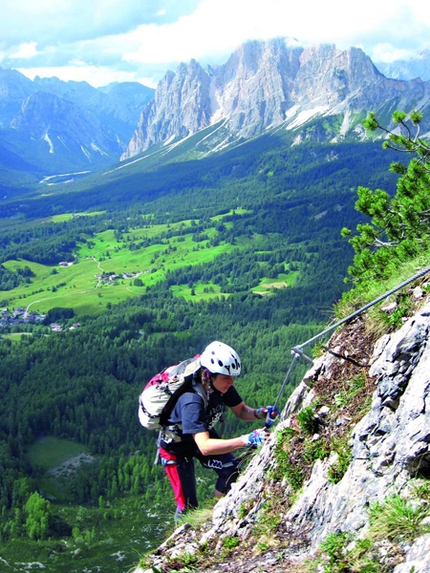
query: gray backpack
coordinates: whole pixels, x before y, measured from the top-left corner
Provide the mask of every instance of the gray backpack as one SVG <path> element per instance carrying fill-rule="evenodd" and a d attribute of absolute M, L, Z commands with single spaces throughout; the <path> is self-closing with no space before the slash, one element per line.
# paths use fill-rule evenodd
<path fill-rule="evenodd" d="M 166 425 L 168 417 L 180 395 L 192 387 L 192 375 L 201 367 L 199 354 L 172 366 L 167 367 L 150 379 L 139 396 L 138 418 L 143 427 L 150 430 L 159 430 Z"/>

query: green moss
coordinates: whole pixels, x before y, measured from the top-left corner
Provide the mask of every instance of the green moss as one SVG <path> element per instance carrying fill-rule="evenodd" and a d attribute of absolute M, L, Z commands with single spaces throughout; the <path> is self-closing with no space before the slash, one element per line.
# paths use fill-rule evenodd
<path fill-rule="evenodd" d="M 291 450 L 291 439 L 296 436 L 296 432 L 289 428 L 288 428 L 278 433 L 277 439 L 277 443 L 275 447 L 274 452 L 276 463 L 275 468 L 271 473 L 272 477 L 277 481 L 287 480 L 294 492 L 297 491 L 302 487 L 304 480 L 304 472 L 300 465 L 297 464 L 290 460 Z"/>

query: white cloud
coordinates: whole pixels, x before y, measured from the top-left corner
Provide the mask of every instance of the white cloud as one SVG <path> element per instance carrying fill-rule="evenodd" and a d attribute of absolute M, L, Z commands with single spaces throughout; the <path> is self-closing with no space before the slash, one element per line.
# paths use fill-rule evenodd
<path fill-rule="evenodd" d="M 12 52 L 9 56 L 11 59 L 15 59 L 30 58 L 34 56 L 38 53 L 37 50 L 37 42 L 31 42 L 27 43 L 21 44 L 16 52 Z"/>
<path fill-rule="evenodd" d="M 408 49 L 399 49 L 390 44 L 382 43 L 375 46 L 373 50 L 372 54 L 374 61 L 378 62 L 391 63 L 397 60 L 408 60 L 416 56 L 416 51 Z"/>
<path fill-rule="evenodd" d="M 2 64 L 18 67 L 29 75 L 31 69 L 45 69 L 46 74 L 54 70 L 56 74 L 80 74 L 73 79 L 84 78 L 92 84 L 105 73 L 109 81 L 119 81 L 123 77 L 139 81 L 145 80 L 153 87 L 169 68 L 174 70 L 179 62 L 187 62 L 193 58 L 203 63 L 224 63 L 229 55 L 243 42 L 250 39 L 267 39 L 279 36 L 296 38 L 302 45 L 331 43 L 342 49 L 354 46 L 360 47 L 375 61 L 391 61 L 400 56 L 405 57 L 430 47 L 430 3 L 419 0 L 363 0 L 351 10 L 344 0 L 223 0 L 74 0 L 3 0 L 0 24 L 0 54 L 3 54 Z"/>
<path fill-rule="evenodd" d="M 406 41 L 412 37 L 415 44 L 430 43 L 430 8 L 423 9 L 422 0 L 361 0 L 360 5 L 352 14 L 344 0 L 338 0 L 290 2 L 286 0 L 265 0 L 264 4 L 259 0 L 202 0 L 197 9 L 191 14 L 180 18 L 175 22 L 161 26 L 143 25 L 125 37 L 124 61 L 146 63 L 153 62 L 166 63 L 206 58 L 212 55 L 228 54 L 247 39 L 266 39 L 278 36 L 292 36 L 305 44 L 325 42 L 334 43 L 342 49 L 353 45 L 364 45 L 368 53 L 383 39 Z"/>

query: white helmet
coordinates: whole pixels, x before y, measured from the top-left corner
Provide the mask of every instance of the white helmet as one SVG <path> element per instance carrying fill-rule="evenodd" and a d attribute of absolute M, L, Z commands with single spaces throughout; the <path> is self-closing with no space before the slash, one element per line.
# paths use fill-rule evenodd
<path fill-rule="evenodd" d="M 201 355 L 200 359 L 201 365 L 209 370 L 213 374 L 223 374 L 229 376 L 236 376 L 240 375 L 241 369 L 241 363 L 238 355 L 233 348 L 219 341 L 214 341 L 207 346 Z"/>

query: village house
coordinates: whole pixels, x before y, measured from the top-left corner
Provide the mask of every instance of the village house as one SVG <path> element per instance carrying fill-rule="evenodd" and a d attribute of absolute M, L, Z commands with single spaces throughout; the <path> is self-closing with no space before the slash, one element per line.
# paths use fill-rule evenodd
<path fill-rule="evenodd" d="M 1 309 L 0 318 L 0 328 L 5 328 L 25 324 L 39 324 L 43 322 L 46 316 L 37 312 L 31 311 L 27 311 L 25 308 L 19 307 L 10 311 L 6 308 Z"/>

